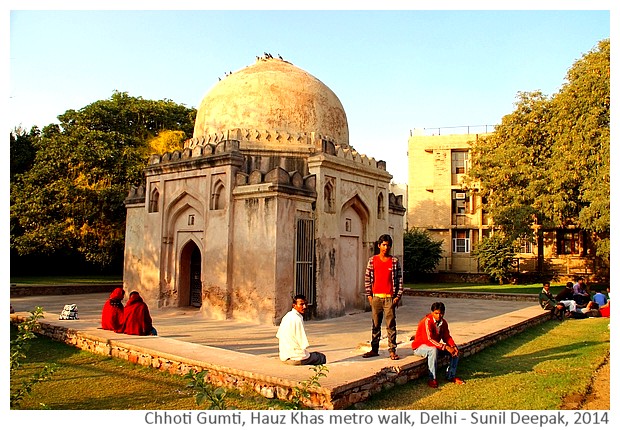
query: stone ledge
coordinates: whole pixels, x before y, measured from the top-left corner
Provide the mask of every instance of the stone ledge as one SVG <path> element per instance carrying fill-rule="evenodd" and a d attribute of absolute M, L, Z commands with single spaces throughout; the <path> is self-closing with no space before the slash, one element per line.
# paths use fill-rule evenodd
<path fill-rule="evenodd" d="M 407 296 L 416 296 L 454 298 L 474 299 L 493 300 L 501 300 L 505 301 L 509 300 L 518 301 L 538 302 L 538 294 L 527 294 L 505 293 L 470 292 L 445 291 L 423 290 L 416 290 L 405 288 L 403 294 Z"/>
<path fill-rule="evenodd" d="M 307 369 L 300 369 L 295 366 L 284 366 L 275 359 L 243 353 L 161 337 L 144 337 L 119 335 L 101 330 L 88 329 L 87 322 L 76 321 L 40 322 L 39 334 L 97 354 L 114 357 L 182 376 L 192 370 L 197 371 L 208 370 L 207 379 L 214 385 L 255 392 L 267 398 L 290 401 L 299 382 L 309 375 Z M 316 409 L 343 409 L 364 401 L 374 394 L 422 377 L 427 373 L 426 359 L 415 357 L 407 361 L 392 362 L 371 374 L 362 374 L 358 379 L 346 381 L 336 378 L 322 382 L 323 386 L 309 389 L 310 398 L 305 401 L 306 406 Z M 549 312 L 542 312 L 534 316 L 506 326 L 460 344 L 460 348 L 464 357 L 472 355 L 497 342 L 521 332 L 530 327 L 550 319 Z M 18 323 L 27 318 L 29 314 L 23 313 L 11 314 L 11 323 Z M 479 322 L 487 325 L 492 319 Z M 76 328 L 66 327 L 73 322 Z M 231 363 L 239 363 L 237 367 L 231 367 Z"/>
<path fill-rule="evenodd" d="M 100 284 L 56 284 L 35 285 L 13 284 L 10 285 L 10 297 L 18 297 L 52 295 L 66 295 L 85 294 L 107 292 L 111 292 L 116 288 L 123 288 L 123 281 Z"/>

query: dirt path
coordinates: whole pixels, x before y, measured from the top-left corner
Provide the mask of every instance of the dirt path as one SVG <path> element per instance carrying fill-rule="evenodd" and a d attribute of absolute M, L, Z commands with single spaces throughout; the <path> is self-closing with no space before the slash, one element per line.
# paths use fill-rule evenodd
<path fill-rule="evenodd" d="M 579 395 L 570 396 L 564 399 L 564 403 L 561 409 L 570 410 L 610 410 L 610 361 L 608 357 L 604 364 L 594 373 L 590 388 L 585 396 Z"/>
<path fill-rule="evenodd" d="M 604 365 L 599 369 L 598 369 L 593 378 L 592 388 L 584 400 L 580 409 L 589 410 L 610 410 L 610 363 L 609 358 Z"/>

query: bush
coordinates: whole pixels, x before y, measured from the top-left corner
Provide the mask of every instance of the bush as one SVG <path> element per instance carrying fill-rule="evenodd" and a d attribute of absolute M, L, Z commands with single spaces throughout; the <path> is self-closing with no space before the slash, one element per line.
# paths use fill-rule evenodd
<path fill-rule="evenodd" d="M 403 263 L 404 277 L 404 282 L 411 282 L 415 277 L 425 273 L 432 273 L 441 260 L 443 252 L 442 247 L 443 240 L 434 241 L 426 230 L 414 228 L 406 231 L 403 236 L 404 248 L 404 259 Z"/>

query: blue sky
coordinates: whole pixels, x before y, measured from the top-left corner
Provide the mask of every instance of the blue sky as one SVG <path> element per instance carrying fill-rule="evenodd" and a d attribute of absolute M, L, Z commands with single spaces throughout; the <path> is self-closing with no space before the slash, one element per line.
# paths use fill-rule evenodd
<path fill-rule="evenodd" d="M 81 10 L 20 10 L 25 2 L 15 2 L 10 11 L 10 78 L 8 127 L 46 126 L 68 109 L 79 109 L 95 101 L 109 98 L 115 89 L 148 99 L 167 99 L 196 108 L 205 94 L 226 72 L 239 70 L 251 64 L 264 52 L 279 55 L 321 80 L 338 95 L 347 113 L 351 146 L 369 156 L 385 160 L 395 182 L 407 182 L 407 140 L 413 128 L 495 125 L 514 108 L 517 92 L 540 90 L 549 96 L 558 91 L 571 65 L 601 40 L 610 36 L 610 11 L 601 6 L 612 2 L 589 2 L 600 10 L 283 10 Z M 141 3 L 128 1 L 122 4 L 137 5 Z"/>

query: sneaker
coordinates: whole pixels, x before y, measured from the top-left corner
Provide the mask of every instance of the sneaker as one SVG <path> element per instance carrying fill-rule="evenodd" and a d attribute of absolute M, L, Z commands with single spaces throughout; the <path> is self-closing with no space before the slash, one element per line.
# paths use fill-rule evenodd
<path fill-rule="evenodd" d="M 428 381 L 428 386 L 432 388 L 438 388 L 438 383 L 436 379 L 433 379 Z"/>
<path fill-rule="evenodd" d="M 450 382 L 454 383 L 458 385 L 464 385 L 465 383 L 466 382 L 462 379 L 457 377 L 452 378 L 448 379 L 448 382 Z"/>

